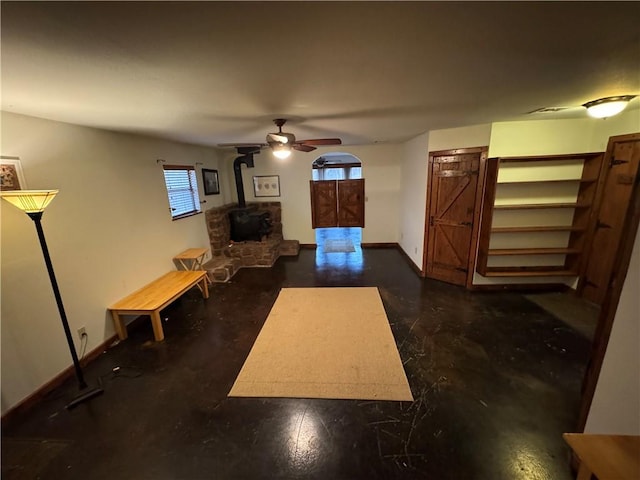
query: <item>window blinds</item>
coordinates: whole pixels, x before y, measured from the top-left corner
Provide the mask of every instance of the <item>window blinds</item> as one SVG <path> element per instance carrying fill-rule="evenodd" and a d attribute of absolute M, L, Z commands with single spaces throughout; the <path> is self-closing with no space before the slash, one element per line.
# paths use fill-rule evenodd
<path fill-rule="evenodd" d="M 172 218 L 200 212 L 200 204 L 197 186 L 196 175 L 194 167 L 188 166 L 164 166 L 164 175 L 171 211 Z"/>

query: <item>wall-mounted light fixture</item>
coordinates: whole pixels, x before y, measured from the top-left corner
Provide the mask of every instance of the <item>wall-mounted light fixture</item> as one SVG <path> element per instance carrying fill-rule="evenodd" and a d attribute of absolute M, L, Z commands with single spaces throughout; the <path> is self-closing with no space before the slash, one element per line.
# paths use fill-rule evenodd
<path fill-rule="evenodd" d="M 623 111 L 626 107 L 629 101 L 636 97 L 635 95 L 624 95 L 622 96 L 617 96 L 607 97 L 587 102 L 583 106 L 587 109 L 587 113 L 594 118 L 607 118 L 615 115 Z"/>

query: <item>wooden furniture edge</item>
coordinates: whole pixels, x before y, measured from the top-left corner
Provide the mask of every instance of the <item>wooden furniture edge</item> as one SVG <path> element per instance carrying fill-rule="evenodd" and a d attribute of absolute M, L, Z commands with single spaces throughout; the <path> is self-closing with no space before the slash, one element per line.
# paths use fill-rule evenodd
<path fill-rule="evenodd" d="M 565 442 L 570 446 L 572 453 L 571 459 L 572 467 L 576 467 L 577 473 L 577 480 L 589 480 L 593 477 L 608 479 L 612 478 L 629 479 L 635 479 L 640 472 L 640 458 L 637 453 L 640 446 L 640 435 L 614 434 L 568 433 L 563 433 L 562 436 Z M 610 469 L 615 464 L 614 471 Z M 600 459 L 607 459 L 603 463 Z"/>
<path fill-rule="evenodd" d="M 4 428 L 11 423 L 16 416 L 32 408 L 36 403 L 42 399 L 52 391 L 63 384 L 67 380 L 75 375 L 74 365 L 70 365 L 29 395 L 7 410 L 1 417 L 1 427 Z M 119 339 L 115 333 L 109 337 L 85 355 L 85 356 L 80 362 L 83 367 L 94 361 L 106 350 Z"/>

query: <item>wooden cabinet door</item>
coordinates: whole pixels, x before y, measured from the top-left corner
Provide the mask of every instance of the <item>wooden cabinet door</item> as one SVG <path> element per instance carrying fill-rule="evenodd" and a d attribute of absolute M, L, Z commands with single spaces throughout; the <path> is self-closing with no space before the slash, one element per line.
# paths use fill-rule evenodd
<path fill-rule="evenodd" d="M 364 227 L 364 179 L 355 179 L 351 180 L 341 180 L 337 181 L 338 197 L 338 226 L 343 227 Z"/>
<path fill-rule="evenodd" d="M 432 160 L 427 235 L 427 255 L 426 276 L 458 285 L 466 285 L 469 259 L 472 254 L 471 249 L 472 231 L 476 198 L 476 194 L 481 152 L 434 156 Z"/>
<path fill-rule="evenodd" d="M 316 228 L 333 227 L 338 226 L 337 191 L 335 179 L 326 181 L 310 181 L 312 219 L 312 228 Z"/>
<path fill-rule="evenodd" d="M 597 304 L 602 304 L 612 276 L 613 265 L 621 240 L 621 234 L 629 206 L 634 185 L 638 180 L 638 172 L 640 160 L 640 134 L 634 134 L 617 137 L 611 137 L 607 150 L 604 161 L 608 168 L 601 201 L 598 212 L 596 228 L 590 248 L 583 278 L 579 289 L 582 297 Z"/>

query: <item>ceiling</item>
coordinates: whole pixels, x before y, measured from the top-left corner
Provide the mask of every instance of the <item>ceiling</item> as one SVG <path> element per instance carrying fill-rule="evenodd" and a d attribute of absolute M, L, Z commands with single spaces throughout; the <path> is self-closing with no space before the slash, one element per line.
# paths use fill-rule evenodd
<path fill-rule="evenodd" d="M 468 2 L 13 2 L 1 2 L 2 110 L 31 116 L 206 145 L 230 142 L 262 142 L 267 132 L 277 131 L 271 120 L 279 116 L 290 119 L 284 130 L 294 132 L 297 138 L 340 137 L 346 145 L 404 141 L 426 131 L 499 121 L 586 116 L 581 104 L 604 96 L 640 93 L 640 2 Z M 534 109 L 557 106 L 570 108 L 558 114 L 526 114 Z M 640 98 L 634 99 L 631 107 L 638 108 Z"/>

